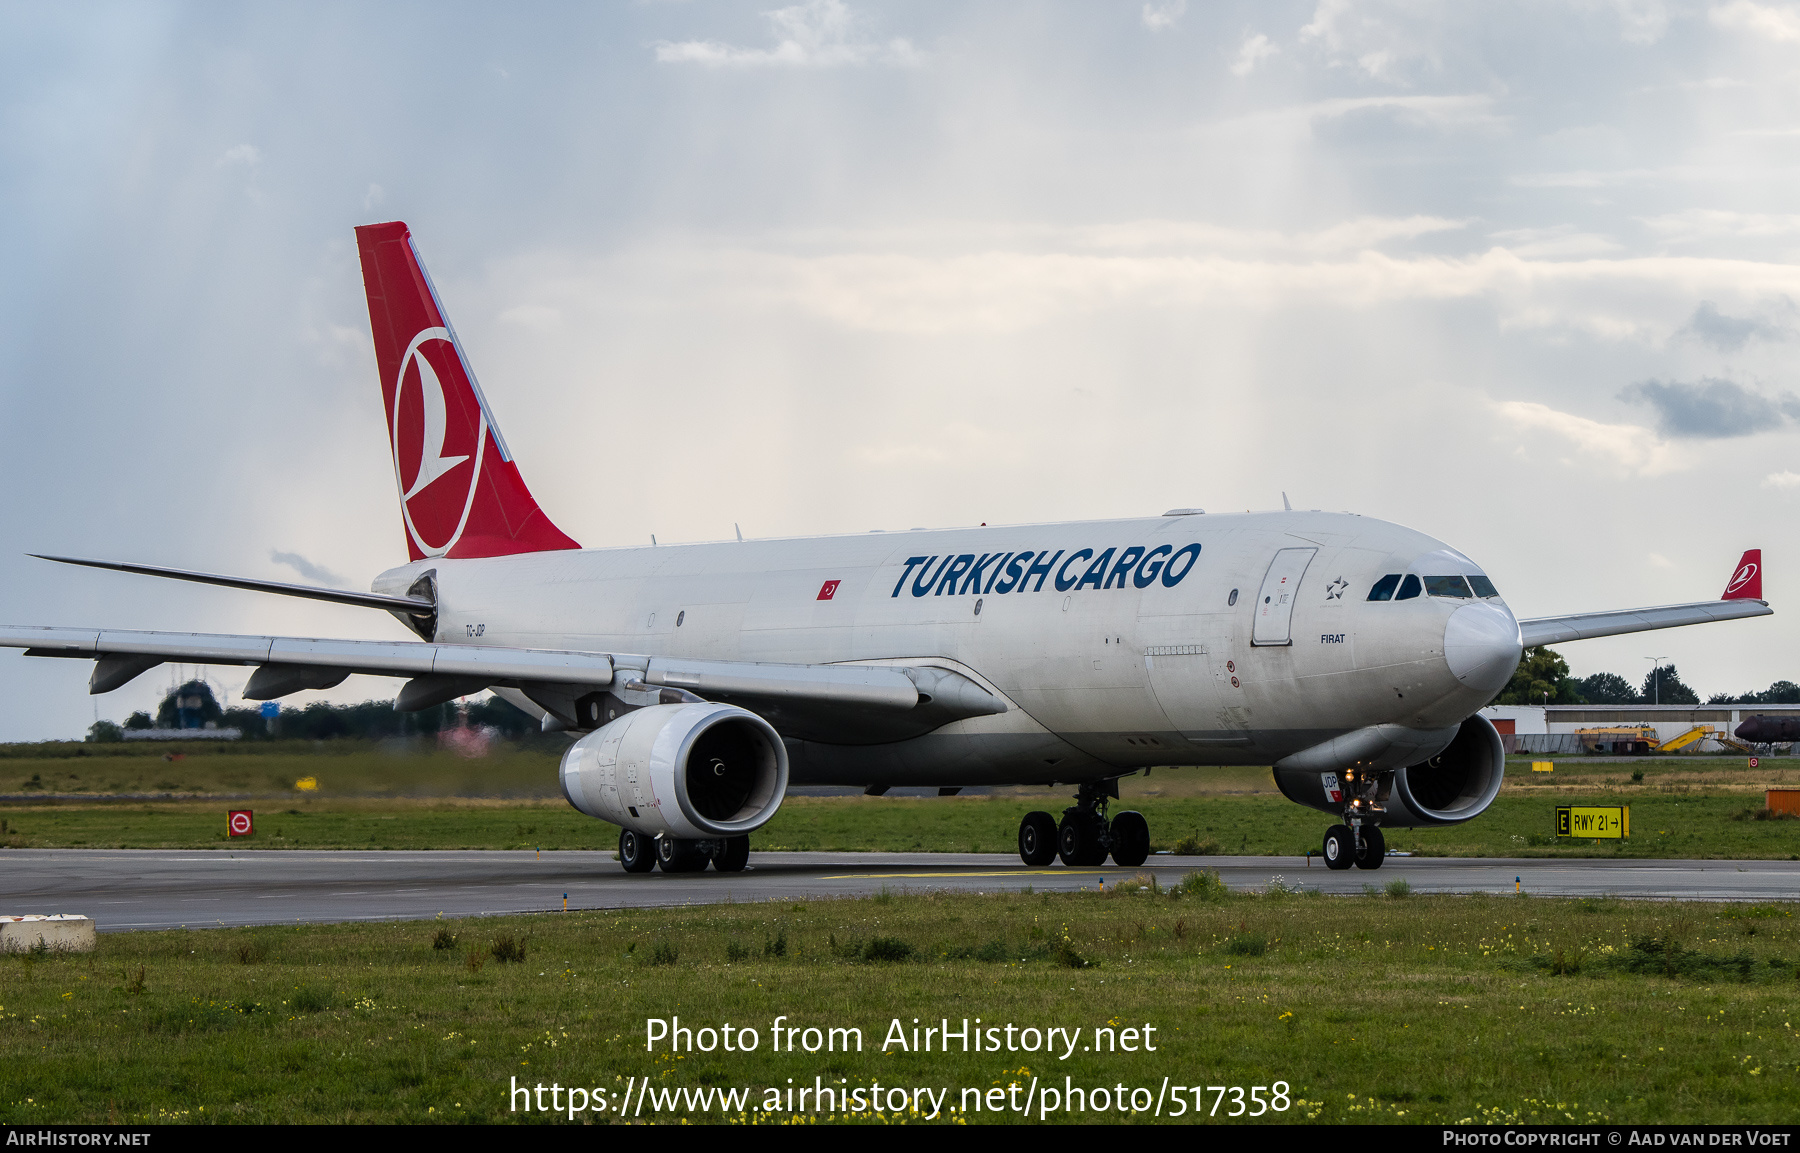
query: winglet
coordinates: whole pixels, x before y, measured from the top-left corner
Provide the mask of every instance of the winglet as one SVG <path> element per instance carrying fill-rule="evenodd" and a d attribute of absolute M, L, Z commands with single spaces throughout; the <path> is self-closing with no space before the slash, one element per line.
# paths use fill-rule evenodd
<path fill-rule="evenodd" d="M 1725 600 L 1751 599 L 1763 600 L 1761 549 L 1750 549 L 1744 553 L 1721 598 Z"/>

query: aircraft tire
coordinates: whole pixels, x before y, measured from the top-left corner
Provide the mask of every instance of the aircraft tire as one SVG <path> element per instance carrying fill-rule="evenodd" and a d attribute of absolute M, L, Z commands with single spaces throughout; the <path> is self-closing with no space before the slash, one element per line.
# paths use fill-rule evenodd
<path fill-rule="evenodd" d="M 662 835 L 656 839 L 656 861 L 664 873 L 680 873 L 704 870 L 710 858 L 697 851 L 692 841 Z"/>
<path fill-rule="evenodd" d="M 1057 827 L 1054 817 L 1046 812 L 1039 811 L 1029 813 L 1021 820 L 1018 836 L 1019 852 L 1024 864 L 1033 867 L 1048 865 L 1057 858 L 1059 840 Z"/>
<path fill-rule="evenodd" d="M 1065 817 L 1058 831 L 1058 855 L 1067 867 L 1088 867 L 1103 864 L 1106 857 L 1106 850 L 1099 837 L 1100 825 L 1098 819 L 1083 817 Z"/>
<path fill-rule="evenodd" d="M 1367 870 L 1379 869 L 1385 860 L 1385 839 L 1379 827 L 1365 824 L 1362 828 L 1362 851 L 1356 854 L 1355 863 L 1357 867 Z"/>
<path fill-rule="evenodd" d="M 1146 819 L 1137 811 L 1126 811 L 1118 814 L 1111 822 L 1112 856 L 1115 863 L 1124 867 L 1135 867 L 1143 864 L 1149 855 L 1150 847 L 1150 835 Z"/>
<path fill-rule="evenodd" d="M 715 870 L 719 872 L 740 872 L 746 867 L 749 853 L 749 835 L 744 835 L 725 839 L 721 850 L 713 856 L 712 861 Z"/>
<path fill-rule="evenodd" d="M 1324 837 L 1322 852 L 1327 867 L 1333 870 L 1344 870 L 1353 866 L 1354 844 L 1350 829 L 1342 824 L 1330 827 Z"/>
<path fill-rule="evenodd" d="M 624 870 L 629 873 L 641 873 L 650 871 L 656 866 L 657 860 L 653 839 L 631 829 L 623 829 L 620 834 L 618 854 Z"/>

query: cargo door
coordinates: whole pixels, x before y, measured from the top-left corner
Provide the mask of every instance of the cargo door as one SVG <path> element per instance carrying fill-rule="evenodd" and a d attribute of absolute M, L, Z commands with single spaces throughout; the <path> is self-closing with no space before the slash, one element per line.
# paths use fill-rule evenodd
<path fill-rule="evenodd" d="M 1263 581 L 1256 604 L 1252 640 L 1252 646 L 1286 646 L 1291 644 L 1290 627 L 1295 597 L 1304 573 L 1318 550 L 1314 548 L 1290 548 L 1277 551 Z"/>

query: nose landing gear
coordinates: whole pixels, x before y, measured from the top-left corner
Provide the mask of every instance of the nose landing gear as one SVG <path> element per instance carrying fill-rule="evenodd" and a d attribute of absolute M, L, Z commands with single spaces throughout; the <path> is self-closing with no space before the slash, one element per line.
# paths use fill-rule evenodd
<path fill-rule="evenodd" d="M 1385 840 L 1378 822 L 1385 809 L 1379 802 L 1382 781 L 1378 775 L 1364 771 L 1350 770 L 1344 774 L 1344 785 L 1348 798 L 1345 805 L 1346 824 L 1333 825 L 1325 834 L 1321 852 L 1329 869 L 1342 870 L 1353 866 L 1370 870 L 1380 868 L 1385 858 Z"/>
<path fill-rule="evenodd" d="M 1380 868 L 1385 858 L 1385 841 L 1379 825 L 1361 823 L 1357 826 L 1333 825 L 1325 835 L 1322 854 L 1329 869 L 1346 870 L 1352 866 L 1370 870 Z"/>
<path fill-rule="evenodd" d="M 1075 805 L 1065 809 L 1060 825 L 1048 812 L 1031 812 L 1022 819 L 1019 831 L 1019 848 L 1022 861 L 1032 867 L 1047 865 L 1057 856 L 1069 867 L 1091 867 L 1105 863 L 1109 853 L 1116 864 L 1128 867 L 1140 866 L 1149 856 L 1149 829 L 1142 815 L 1134 811 L 1121 812 L 1109 822 L 1106 816 L 1107 801 L 1118 797 L 1117 778 L 1081 784 Z"/>

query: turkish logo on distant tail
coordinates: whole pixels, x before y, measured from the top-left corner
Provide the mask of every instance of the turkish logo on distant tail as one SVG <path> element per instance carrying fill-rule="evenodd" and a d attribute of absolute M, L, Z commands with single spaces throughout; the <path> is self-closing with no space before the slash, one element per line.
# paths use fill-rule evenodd
<path fill-rule="evenodd" d="M 424 329 L 414 336 L 401 360 L 393 394 L 392 449 L 406 526 L 415 545 L 427 556 L 442 555 L 456 544 L 467 524 L 485 454 L 488 430 L 485 410 L 464 378 L 459 354 L 446 327 Z"/>
<path fill-rule="evenodd" d="M 1744 553 L 1723 594 L 1721 599 L 1762 599 L 1761 549 L 1751 549 Z"/>

